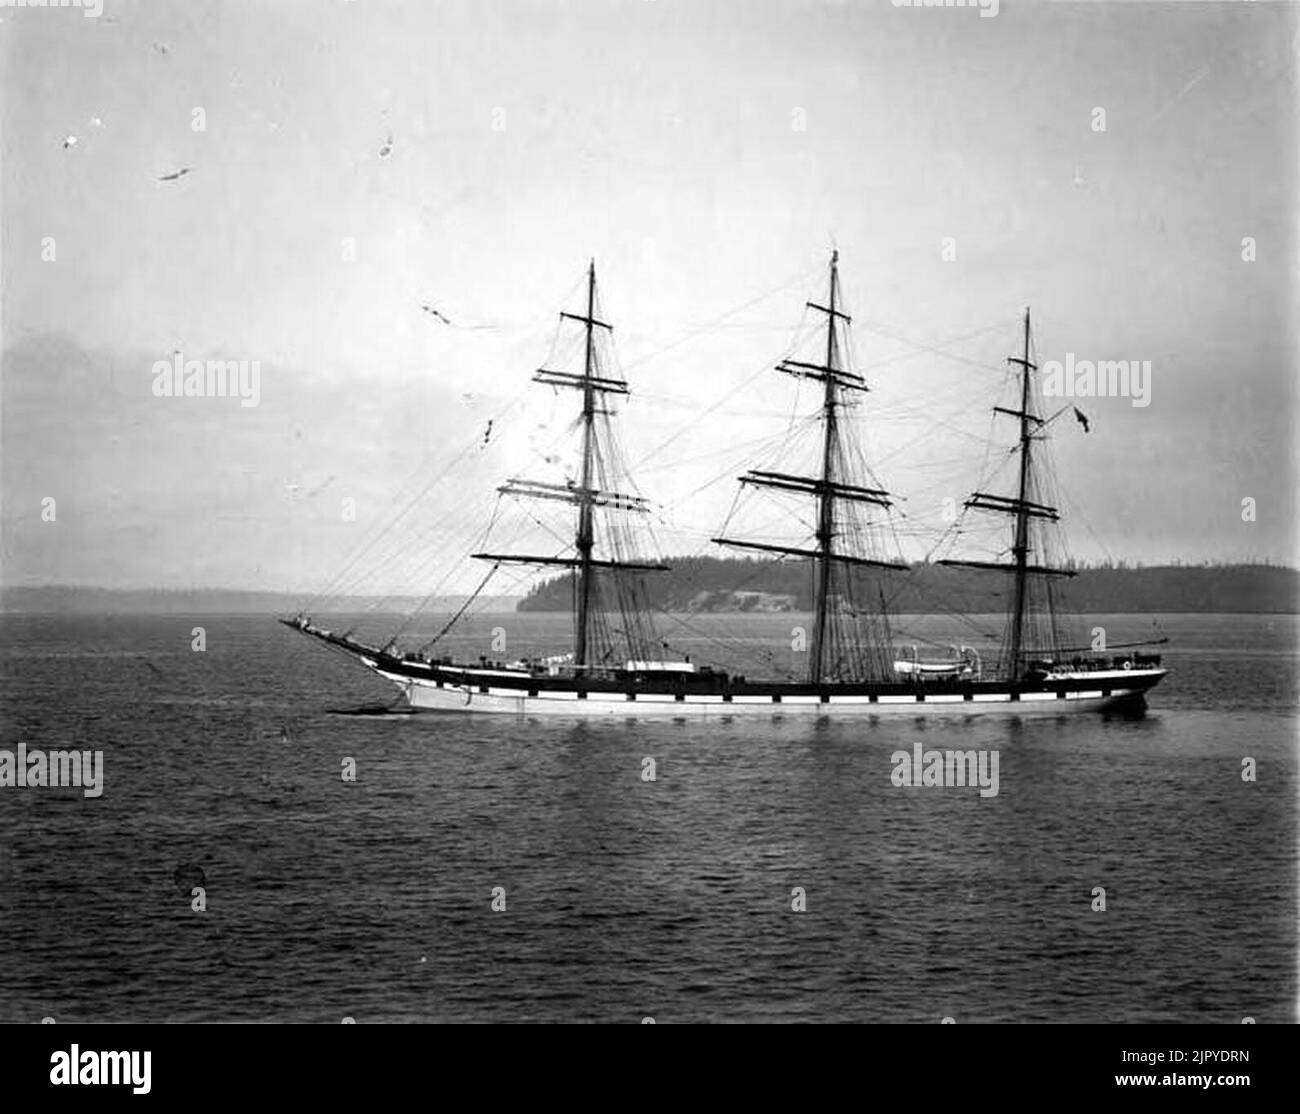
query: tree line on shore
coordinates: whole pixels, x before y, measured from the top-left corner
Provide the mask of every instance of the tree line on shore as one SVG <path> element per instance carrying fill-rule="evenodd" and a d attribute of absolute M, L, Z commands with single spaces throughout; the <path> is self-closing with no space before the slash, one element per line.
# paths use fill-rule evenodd
<path fill-rule="evenodd" d="M 1076 575 L 1064 584 L 1061 596 L 1065 609 L 1093 613 L 1158 612 L 1291 613 L 1300 610 L 1300 570 L 1274 564 L 1175 564 L 1147 566 L 1122 562 L 1072 565 Z M 645 576 L 649 606 L 666 612 L 808 610 L 812 607 L 812 578 L 809 562 L 693 557 L 667 560 L 671 571 Z M 874 595 L 871 582 L 879 583 L 893 613 L 996 612 L 1007 608 L 1012 578 L 999 573 L 917 564 L 904 573 L 861 573 L 862 588 Z M 518 605 L 519 611 L 553 611 L 570 609 L 574 594 L 573 573 L 541 581 Z"/>

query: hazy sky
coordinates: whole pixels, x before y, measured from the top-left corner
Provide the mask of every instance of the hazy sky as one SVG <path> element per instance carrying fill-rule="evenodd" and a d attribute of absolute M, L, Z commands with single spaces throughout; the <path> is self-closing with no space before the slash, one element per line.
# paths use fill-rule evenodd
<path fill-rule="evenodd" d="M 757 445 L 786 427 L 798 384 L 765 368 L 785 353 L 808 298 L 822 297 L 830 245 L 839 246 L 858 362 L 874 388 L 860 414 L 879 479 L 903 498 L 904 539 L 922 548 L 946 498 L 965 498 L 986 459 L 982 442 L 1024 305 L 1033 306 L 1039 359 L 1151 360 L 1151 400 L 1081 399 L 1092 433 L 1065 416 L 1053 441 L 1075 555 L 1143 560 L 1264 558 L 1295 563 L 1296 8 L 1276 3 L 1002 3 L 992 19 L 975 10 L 895 8 L 888 0 L 485 2 L 106 3 L 100 19 L 73 9 L 0 9 L 3 218 L 3 583 L 312 590 L 452 460 L 460 466 L 399 523 L 419 561 L 377 550 L 365 588 L 467 587 L 481 572 L 455 561 L 487 522 L 495 484 L 548 456 L 573 400 L 528 383 L 551 347 L 559 309 L 579 310 L 583 270 L 594 255 L 620 361 L 636 393 L 620 419 L 642 492 L 662 505 L 655 531 L 666 553 L 704 552 Z M 155 398 L 152 366 L 180 351 L 184 358 L 260 361 L 258 406 L 227 398 Z M 1256 522 L 1242 521 L 1242 499 L 1256 500 Z"/>

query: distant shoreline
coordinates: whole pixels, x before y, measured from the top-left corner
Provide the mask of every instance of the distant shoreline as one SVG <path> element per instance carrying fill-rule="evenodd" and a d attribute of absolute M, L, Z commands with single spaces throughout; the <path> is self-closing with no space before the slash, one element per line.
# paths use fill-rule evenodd
<path fill-rule="evenodd" d="M 1061 611 L 1078 614 L 1300 614 L 1300 570 L 1274 564 L 1080 569 L 1070 585 Z M 678 563 L 673 572 L 649 579 L 651 608 L 677 614 L 793 614 L 809 612 L 805 569 L 781 563 L 694 559 Z M 0 614 L 216 614 L 293 615 L 303 606 L 309 594 L 221 589 L 161 590 L 56 585 L 0 588 Z M 997 576 L 957 573 L 925 565 L 898 579 L 890 594 L 889 609 L 894 615 L 995 614 L 1006 611 Z M 404 596 L 343 596 L 315 606 L 314 614 L 411 613 L 418 608 L 429 614 L 453 613 L 467 601 L 465 594 L 433 597 Z M 568 611 L 573 589 L 568 576 L 543 582 L 530 596 L 484 595 L 475 606 L 476 615 Z M 743 591 L 726 587 L 743 580 Z"/>
<path fill-rule="evenodd" d="M 1272 564 L 1190 565 L 1077 567 L 1058 597 L 1061 613 L 1106 614 L 1300 614 L 1300 570 Z M 660 611 L 690 613 L 806 613 L 812 610 L 811 579 L 805 566 L 775 561 L 693 558 L 672 562 L 672 571 L 646 579 L 649 606 Z M 862 580 L 859 599 L 873 599 L 882 590 L 890 613 L 929 614 L 965 614 L 1006 612 L 1009 596 L 1009 579 L 999 573 L 918 564 L 906 572 L 881 577 L 877 584 Z M 519 605 L 521 611 L 568 610 L 575 590 L 569 574 L 540 583 Z"/>
<path fill-rule="evenodd" d="M 214 614 L 295 615 L 310 597 L 307 593 L 250 592 L 233 589 L 161 590 L 137 589 L 111 589 L 81 586 L 0 588 L 0 614 Z M 333 600 L 319 614 L 360 613 L 374 610 L 377 604 L 384 603 L 383 613 L 406 614 L 421 607 L 427 612 L 438 613 L 454 611 L 466 603 L 467 595 L 442 595 L 426 603 L 425 597 L 405 596 L 351 596 Z M 475 613 L 514 614 L 520 599 L 515 596 L 482 596 Z"/>

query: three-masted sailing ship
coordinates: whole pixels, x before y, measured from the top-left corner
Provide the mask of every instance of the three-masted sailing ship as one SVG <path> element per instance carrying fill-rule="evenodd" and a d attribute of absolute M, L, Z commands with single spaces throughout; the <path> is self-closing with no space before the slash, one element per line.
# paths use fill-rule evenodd
<path fill-rule="evenodd" d="M 1061 519 L 1043 482 L 1040 458 L 1050 419 L 1040 414 L 1028 310 L 1024 316 L 1023 354 L 1008 359 L 1019 373 L 1019 406 L 993 409 L 1016 424 L 1017 481 L 1009 493 L 975 490 L 965 501 L 965 512 L 1003 516 L 1010 525 L 1009 561 L 945 558 L 938 564 L 979 569 L 1010 579 L 1011 589 L 1001 651 L 987 669 L 978 652 L 964 646 L 947 659 L 927 660 L 895 652 L 881 578 L 907 575 L 908 565 L 885 551 L 892 497 L 871 475 L 859 442 L 855 411 L 869 387 L 847 358 L 850 317 L 841 299 L 837 251 L 831 257 L 826 302 L 805 304 L 825 319 L 824 341 L 812 359 L 784 358 L 775 369 L 815 384 L 820 396 L 816 468 L 801 472 L 755 469 L 740 476 L 741 488 L 792 497 L 811 507 L 814 535 L 802 542 L 720 535 L 712 539 L 721 546 L 807 562 L 812 570 L 812 604 L 805 676 L 795 679 L 755 680 L 687 660 L 666 660 L 647 601 L 645 578 L 669 570 L 661 561 L 637 553 L 626 519 L 647 513 L 649 504 L 622 475 L 609 439 L 610 399 L 629 394 L 628 382 L 605 368 L 597 341 L 613 328 L 598 317 L 594 260 L 587 272 L 585 313 L 561 313 L 561 320 L 584 330 L 584 353 L 581 372 L 540 369 L 533 381 L 574 393 L 580 402 L 578 468 L 566 483 L 512 478 L 497 490 L 514 498 L 564 503 L 572 513 L 573 542 L 559 553 L 475 552 L 471 556 L 496 568 L 506 564 L 567 569 L 573 585 L 572 649 L 545 657 L 511 662 L 463 661 L 368 644 L 323 628 L 304 612 L 282 623 L 346 653 L 396 686 L 414 710 L 574 716 L 812 715 L 816 716 L 1021 714 L 1142 709 L 1146 693 L 1165 676 L 1158 654 L 1082 655 L 1061 643 L 1056 583 L 1075 571 L 1051 560 L 1048 533 Z"/>

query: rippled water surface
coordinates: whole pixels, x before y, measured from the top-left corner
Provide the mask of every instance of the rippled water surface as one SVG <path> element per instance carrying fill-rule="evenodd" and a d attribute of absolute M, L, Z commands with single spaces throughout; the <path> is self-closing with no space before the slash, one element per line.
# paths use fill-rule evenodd
<path fill-rule="evenodd" d="M 1296 984 L 1296 637 L 1293 617 L 1183 616 L 1165 620 L 1171 675 L 1155 692 L 1145 719 L 772 720 L 531 722 L 507 717 L 349 716 L 329 711 L 392 700 L 393 690 L 332 652 L 260 617 L 4 617 L 0 622 L 0 747 L 102 749 L 106 791 L 93 801 L 74 790 L 0 789 L 0 1021 L 72 1020 L 551 1021 L 939 1021 L 1281 1021 L 1293 1018 Z M 1001 777 L 995 798 L 967 788 L 895 788 L 890 779 L 892 752 L 932 747 L 997 750 Z M 484 616 L 461 637 L 462 649 L 485 653 L 492 626 L 503 623 L 520 654 L 564 639 L 561 617 Z M 789 644 L 788 616 L 719 618 L 737 642 Z M 1149 634 L 1150 619 L 1117 615 L 1107 624 L 1112 640 Z M 207 651 L 190 650 L 192 626 L 206 627 Z M 194 885 L 205 887 L 207 912 L 190 910 Z M 1242 781 L 1242 758 L 1257 760 L 1258 781 Z M 356 784 L 340 779 L 344 759 L 356 759 Z M 655 758 L 657 781 L 642 781 L 643 758 Z M 791 911 L 794 889 L 805 891 L 807 912 Z M 491 910 L 494 887 L 505 888 L 505 911 Z M 1094 887 L 1105 887 L 1106 911 L 1093 911 Z"/>

